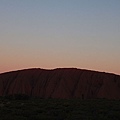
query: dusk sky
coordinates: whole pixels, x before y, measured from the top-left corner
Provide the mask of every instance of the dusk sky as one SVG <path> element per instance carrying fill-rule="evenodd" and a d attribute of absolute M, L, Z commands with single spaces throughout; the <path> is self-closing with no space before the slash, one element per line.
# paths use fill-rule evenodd
<path fill-rule="evenodd" d="M 120 0 L 0 0 L 0 73 L 10 71 L 21 69 L 34 68 L 39 68 L 52 69 L 62 67 L 72 67 L 76 68 L 93 70 L 98 71 L 120 74 Z"/>

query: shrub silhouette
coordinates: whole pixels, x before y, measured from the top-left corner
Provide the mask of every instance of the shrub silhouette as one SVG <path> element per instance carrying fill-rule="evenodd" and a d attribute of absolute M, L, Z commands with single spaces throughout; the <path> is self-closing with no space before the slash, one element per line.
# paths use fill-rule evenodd
<path fill-rule="evenodd" d="M 31 97 L 25 94 L 15 94 L 13 95 L 8 95 L 3 97 L 10 100 L 29 100 L 30 98 Z"/>

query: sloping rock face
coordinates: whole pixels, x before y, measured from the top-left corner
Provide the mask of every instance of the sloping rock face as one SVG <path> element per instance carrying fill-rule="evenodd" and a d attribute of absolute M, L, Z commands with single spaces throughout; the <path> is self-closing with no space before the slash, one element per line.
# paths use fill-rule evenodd
<path fill-rule="evenodd" d="M 88 70 L 84 70 L 73 68 L 59 68 L 57 69 L 52 70 L 36 69 L 32 69 L 22 70 L 4 73 L 0 74 L 0 96 L 4 96 L 18 94 L 25 94 L 31 96 L 43 98 L 73 98 L 90 99 L 99 98 L 116 99 L 120 99 L 120 76 L 118 75 L 108 73 L 92 71 Z"/>

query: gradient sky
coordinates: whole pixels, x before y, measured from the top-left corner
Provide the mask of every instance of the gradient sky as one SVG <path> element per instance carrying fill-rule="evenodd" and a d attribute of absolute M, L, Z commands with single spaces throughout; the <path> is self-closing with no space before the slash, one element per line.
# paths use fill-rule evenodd
<path fill-rule="evenodd" d="M 109 72 L 120 74 L 120 0 L 0 0 L 0 73 L 7 71 L 9 71 L 26 68 L 45 68 L 50 69 L 62 67 L 74 67 L 78 68 Z"/>

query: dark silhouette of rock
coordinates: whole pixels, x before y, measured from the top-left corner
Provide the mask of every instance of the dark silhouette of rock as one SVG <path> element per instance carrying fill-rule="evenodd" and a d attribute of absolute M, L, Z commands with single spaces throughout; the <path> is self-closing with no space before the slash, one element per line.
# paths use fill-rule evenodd
<path fill-rule="evenodd" d="M 10 72 L 0 74 L 0 96 L 5 96 L 14 95 L 18 94 L 18 95 L 22 94 L 35 97 L 46 98 L 72 98 L 91 99 L 99 98 L 116 99 L 120 99 L 120 76 L 115 74 L 100 72 L 87 70 L 72 68 L 60 68 L 51 70 L 39 69 L 28 69 Z"/>

